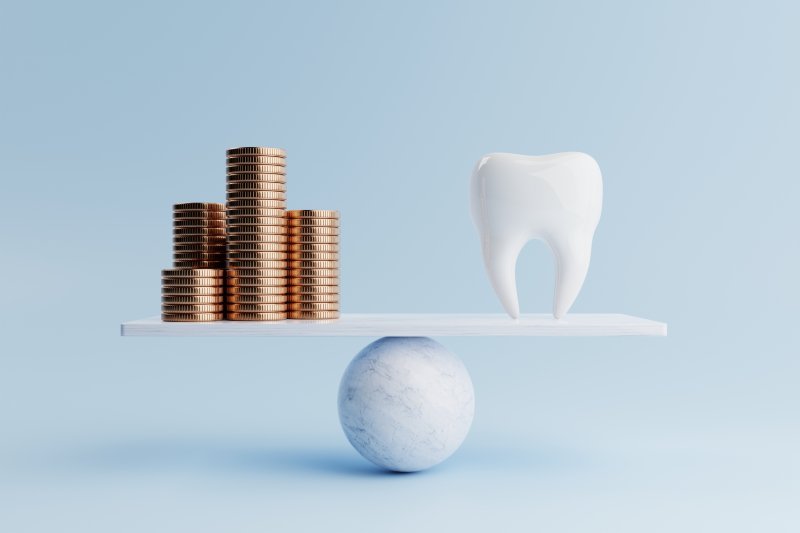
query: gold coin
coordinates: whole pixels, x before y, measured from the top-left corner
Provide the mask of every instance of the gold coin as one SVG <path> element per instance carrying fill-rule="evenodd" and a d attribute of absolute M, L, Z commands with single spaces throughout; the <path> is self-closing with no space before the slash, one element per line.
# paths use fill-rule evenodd
<path fill-rule="evenodd" d="M 238 225 L 229 227 L 229 235 L 248 234 L 254 234 L 265 235 L 269 234 L 286 235 L 286 228 L 282 225 Z"/>
<path fill-rule="evenodd" d="M 291 218 L 339 218 L 339 212 L 334 210 L 287 210 L 287 216 Z"/>
<path fill-rule="evenodd" d="M 287 278 L 283 277 L 232 277 L 228 279 L 228 287 L 255 286 L 263 287 L 278 286 L 287 286 Z"/>
<path fill-rule="evenodd" d="M 225 299 L 223 295 L 182 295 L 170 296 L 166 295 L 162 297 L 162 303 L 167 304 L 223 304 Z"/>
<path fill-rule="evenodd" d="M 173 219 L 173 227 L 177 228 L 180 227 L 190 227 L 213 228 L 225 228 L 226 223 L 225 219 Z"/>
<path fill-rule="evenodd" d="M 242 312 L 232 312 L 227 314 L 227 319 L 234 321 L 268 321 L 285 320 L 287 316 L 286 312 L 272 312 L 274 313 L 264 312 L 261 313 L 255 312 L 246 313 Z"/>
<path fill-rule="evenodd" d="M 225 229 L 223 228 L 190 227 L 176 227 L 172 229 L 175 236 L 192 235 L 225 236 Z"/>
<path fill-rule="evenodd" d="M 189 203 L 173 204 L 173 210 L 177 211 L 196 210 L 224 211 L 224 204 L 220 203 L 212 203 L 192 202 L 194 203 Z"/>
<path fill-rule="evenodd" d="M 229 246 L 230 250 L 230 244 L 247 243 L 285 243 L 287 239 L 287 235 L 281 234 L 253 233 L 244 233 L 240 234 L 236 234 L 228 236 Z"/>
<path fill-rule="evenodd" d="M 228 259 L 235 262 L 250 261 L 285 261 L 287 254 L 285 251 L 276 250 L 274 251 L 233 251 L 228 253 Z M 275 245 L 278 246 L 286 246 L 284 245 Z"/>
<path fill-rule="evenodd" d="M 338 276 L 328 276 L 326 277 L 291 277 L 291 285 L 300 285 L 309 286 L 313 285 L 330 286 L 336 287 L 338 292 L 339 279 Z"/>
<path fill-rule="evenodd" d="M 290 285 L 288 290 L 290 295 L 311 294 L 339 294 L 339 288 L 338 284 L 334 285 L 315 285 Z"/>
<path fill-rule="evenodd" d="M 230 286 L 226 287 L 226 294 L 228 298 L 236 296 L 249 295 L 283 295 L 287 294 L 287 286 L 261 286 L 245 285 L 243 286 Z"/>
<path fill-rule="evenodd" d="M 289 242 L 293 244 L 339 244 L 339 236 L 335 235 L 291 235 L 289 238 Z"/>
<path fill-rule="evenodd" d="M 262 182 L 247 181 L 245 182 L 238 182 L 228 183 L 225 190 L 230 193 L 241 191 L 268 191 L 286 193 L 286 185 L 283 183 L 262 181 Z"/>
<path fill-rule="evenodd" d="M 243 269 L 228 269 L 226 274 L 230 277 L 282 277 L 286 276 L 286 268 L 261 269 L 249 268 L 245 268 Z"/>
<path fill-rule="evenodd" d="M 289 311 L 289 319 L 312 320 L 322 320 L 337 319 L 341 316 L 338 311 Z"/>
<path fill-rule="evenodd" d="M 223 269 L 225 266 L 225 258 L 213 260 L 201 260 L 179 259 L 175 259 L 173 262 L 173 266 L 177 268 L 216 268 Z"/>
<path fill-rule="evenodd" d="M 226 156 L 230 157 L 244 155 L 262 155 L 286 158 L 286 152 L 284 149 L 271 147 L 238 147 L 226 150 Z"/>
<path fill-rule="evenodd" d="M 259 208 L 238 208 L 236 209 L 229 209 L 227 213 L 228 217 L 234 219 L 241 217 L 263 217 L 280 218 L 281 220 L 285 220 L 285 210 L 281 209 Z"/>
<path fill-rule="evenodd" d="M 248 313 L 255 312 L 283 312 L 287 311 L 287 303 L 231 303 L 226 306 L 226 311 L 235 313 L 242 312 Z"/>
<path fill-rule="evenodd" d="M 286 179 L 286 174 L 266 173 L 241 173 L 237 174 L 228 174 L 226 177 L 226 183 L 229 185 L 247 183 L 269 183 L 282 185 L 285 189 Z"/>
<path fill-rule="evenodd" d="M 325 235 L 332 236 L 339 236 L 339 227 L 313 226 L 288 226 L 288 235 L 308 235 L 321 236 Z"/>
<path fill-rule="evenodd" d="M 292 294 L 288 295 L 288 301 L 291 303 L 313 302 L 328 303 L 334 303 L 339 302 L 339 293 L 307 293 L 305 294 Z"/>
<path fill-rule="evenodd" d="M 162 285 L 162 295 L 167 296 L 202 295 L 216 295 L 223 296 L 225 288 L 222 285 L 218 286 L 168 286 Z"/>
<path fill-rule="evenodd" d="M 237 270 L 246 269 L 282 269 L 284 270 L 288 268 L 288 262 L 284 260 L 244 260 L 240 261 L 232 260 L 228 262 L 228 268 Z"/>
<path fill-rule="evenodd" d="M 213 253 L 205 252 L 175 252 L 173 255 L 175 260 L 190 260 L 213 261 L 226 260 L 226 255 L 223 247 L 222 251 Z"/>
<path fill-rule="evenodd" d="M 216 246 L 224 246 L 226 242 L 225 236 L 213 235 L 212 236 L 206 235 L 182 235 L 178 236 L 173 236 L 173 245 L 185 245 L 189 244 L 193 245 Z"/>
<path fill-rule="evenodd" d="M 286 226 L 286 219 L 282 217 L 252 216 L 238 216 L 234 217 L 232 216 L 229 220 L 230 226 L 250 225 L 263 226 L 261 225 L 274 226 Z"/>
<path fill-rule="evenodd" d="M 287 304 L 287 295 L 285 294 L 248 294 L 228 295 L 227 299 L 227 303 L 232 304 Z"/>
<path fill-rule="evenodd" d="M 339 276 L 339 269 L 337 268 L 324 269 L 320 268 L 292 268 L 288 270 L 288 275 L 292 277 L 311 278 L 334 278 Z"/>
<path fill-rule="evenodd" d="M 248 208 L 261 209 L 280 209 L 285 210 L 286 204 L 285 199 L 240 199 L 236 200 L 230 200 L 226 203 L 229 210 Z"/>
<path fill-rule="evenodd" d="M 191 278 L 169 277 L 164 277 L 162 280 L 162 287 L 189 286 L 199 287 L 200 286 L 224 286 L 224 278 L 220 277 L 199 277 Z"/>
<path fill-rule="evenodd" d="M 295 269 L 334 269 L 338 270 L 339 266 L 339 261 L 306 260 L 294 260 L 289 262 L 288 267 Z"/>
<path fill-rule="evenodd" d="M 291 218 L 287 217 L 287 224 L 292 227 L 324 227 L 339 228 L 339 219 L 327 218 Z"/>
<path fill-rule="evenodd" d="M 162 321 L 169 322 L 201 322 L 218 321 L 223 319 L 223 313 L 162 313 Z"/>
<path fill-rule="evenodd" d="M 293 253 L 301 252 L 322 253 L 334 253 L 338 254 L 339 250 L 339 245 L 336 243 L 290 243 L 288 246 L 288 250 Z"/>
<path fill-rule="evenodd" d="M 185 253 L 194 252 L 210 254 L 220 253 L 224 253 L 226 249 L 225 246 L 225 240 L 223 239 L 221 243 L 206 244 L 202 243 L 177 244 L 173 244 L 173 251 L 176 253 Z"/>
<path fill-rule="evenodd" d="M 173 211 L 173 220 L 192 219 L 204 219 L 217 220 L 225 218 L 225 210 L 185 210 L 181 211 Z"/>
<path fill-rule="evenodd" d="M 181 277 L 179 278 L 212 277 L 216 278 L 224 276 L 225 272 L 224 270 L 216 269 L 189 269 L 174 268 L 170 269 L 162 269 L 162 277 Z"/>
<path fill-rule="evenodd" d="M 285 174 L 286 170 L 285 166 L 258 164 L 237 164 L 233 165 L 228 165 L 226 169 L 227 174 L 249 173 L 268 174 Z"/>
<path fill-rule="evenodd" d="M 162 313 L 167 313 L 171 314 L 178 313 L 217 313 L 224 312 L 224 304 L 164 304 L 162 304 Z"/>
<path fill-rule="evenodd" d="M 339 311 L 339 302 L 295 302 L 289 304 L 289 311 Z"/>
<path fill-rule="evenodd" d="M 303 251 L 297 252 L 289 252 L 289 259 L 293 261 L 330 261 L 338 263 L 339 255 L 337 252 L 325 252 Z"/>
<path fill-rule="evenodd" d="M 241 253 L 268 252 L 286 252 L 288 244 L 276 242 L 233 242 L 228 244 L 228 257 L 232 259 L 238 258 L 245 259 L 256 258 L 253 256 L 249 256 L 235 255 Z"/>
<path fill-rule="evenodd" d="M 257 155 L 245 155 L 241 156 L 228 156 L 226 159 L 226 166 L 245 164 L 268 165 L 277 165 L 283 167 L 286 165 L 286 161 L 284 157 Z"/>
<path fill-rule="evenodd" d="M 227 192 L 226 197 L 230 204 L 232 202 L 238 200 L 251 200 L 255 199 L 266 200 L 279 200 L 286 201 L 286 193 L 281 191 L 257 190 L 247 189 L 249 190 L 239 190 Z"/>

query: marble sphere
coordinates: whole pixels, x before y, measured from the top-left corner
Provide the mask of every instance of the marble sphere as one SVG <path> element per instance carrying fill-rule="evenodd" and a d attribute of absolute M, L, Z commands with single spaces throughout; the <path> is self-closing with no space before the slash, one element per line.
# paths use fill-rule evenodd
<path fill-rule="evenodd" d="M 474 415 L 474 389 L 469 375 L 463 363 L 456 355 L 434 340 L 426 337 L 384 337 L 370 344 L 357 354 L 344 373 L 339 389 L 338 406 L 341 425 L 349 441 L 362 456 L 379 466 L 393 471 L 410 472 L 427 469 L 445 460 L 459 448 L 469 431 Z"/>

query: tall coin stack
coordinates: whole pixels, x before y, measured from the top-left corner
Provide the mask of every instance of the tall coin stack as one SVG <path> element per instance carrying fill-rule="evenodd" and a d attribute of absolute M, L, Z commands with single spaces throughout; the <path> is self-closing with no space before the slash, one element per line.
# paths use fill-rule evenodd
<path fill-rule="evenodd" d="M 230 320 L 263 321 L 287 319 L 287 277 L 286 192 L 286 152 L 280 148 L 260 147 L 241 147 L 227 150 L 227 220 L 228 226 L 227 257 L 228 261 L 226 299 L 226 317 Z"/>
<path fill-rule="evenodd" d="M 224 206 L 220 203 L 196 203 L 177 204 L 173 206 L 173 262 L 175 268 L 162 270 L 162 320 L 167 321 L 212 321 L 221 320 L 224 315 L 225 218 Z"/>
<path fill-rule="evenodd" d="M 289 244 L 289 318 L 294 319 L 319 320 L 339 318 L 339 211 L 321 210 L 293 210 L 287 212 Z"/>

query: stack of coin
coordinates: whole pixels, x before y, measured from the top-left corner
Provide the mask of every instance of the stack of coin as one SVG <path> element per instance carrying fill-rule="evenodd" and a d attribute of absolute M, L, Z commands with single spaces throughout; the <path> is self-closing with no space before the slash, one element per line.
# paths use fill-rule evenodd
<path fill-rule="evenodd" d="M 197 202 L 193 203 L 174 204 L 173 209 L 173 224 L 174 240 L 173 245 L 174 267 L 179 268 L 203 269 L 207 268 L 216 269 L 224 269 L 226 256 L 225 241 L 226 226 L 224 205 L 220 203 L 208 203 Z"/>
<path fill-rule="evenodd" d="M 184 268 L 162 269 L 162 320 L 173 322 L 202 322 L 222 320 L 224 316 L 224 269 Z"/>
<path fill-rule="evenodd" d="M 280 148 L 260 147 L 241 147 L 227 150 L 227 220 L 228 226 L 227 255 L 228 263 L 226 297 L 226 319 L 233 320 L 264 321 L 287 319 L 287 245 L 285 209 L 286 195 L 286 152 Z"/>
<path fill-rule="evenodd" d="M 338 260 L 339 242 L 339 211 L 321 210 L 293 210 L 287 212 L 289 243 L 289 318 L 294 319 L 319 320 L 339 318 L 339 264 Z"/>

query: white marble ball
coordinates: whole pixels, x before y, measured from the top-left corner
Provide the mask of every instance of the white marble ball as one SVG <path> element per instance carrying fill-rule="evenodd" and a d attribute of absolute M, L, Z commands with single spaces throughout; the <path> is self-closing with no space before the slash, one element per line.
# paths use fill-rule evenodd
<path fill-rule="evenodd" d="M 445 460 L 459 448 L 469 431 L 474 415 L 474 389 L 469 375 L 462 361 L 438 342 L 426 337 L 384 337 L 370 344 L 357 354 L 344 373 L 339 389 L 338 406 L 341 425 L 349 441 L 360 454 L 377 465 L 393 471 L 411 472 L 427 469 Z"/>

